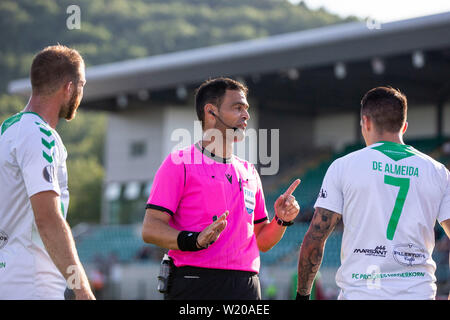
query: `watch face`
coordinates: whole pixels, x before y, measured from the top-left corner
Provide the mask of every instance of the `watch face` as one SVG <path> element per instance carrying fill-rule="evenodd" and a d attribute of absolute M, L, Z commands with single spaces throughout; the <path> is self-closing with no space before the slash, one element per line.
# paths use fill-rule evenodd
<path fill-rule="evenodd" d="M 284 221 L 282 220 L 277 216 L 276 217 L 276 221 L 278 225 L 282 226 Z"/>

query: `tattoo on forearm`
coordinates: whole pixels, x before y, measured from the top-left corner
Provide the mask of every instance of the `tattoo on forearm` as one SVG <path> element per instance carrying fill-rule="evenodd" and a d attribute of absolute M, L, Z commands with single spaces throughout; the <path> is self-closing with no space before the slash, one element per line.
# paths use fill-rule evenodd
<path fill-rule="evenodd" d="M 316 274 L 320 267 L 322 260 L 325 243 L 326 240 L 337 224 L 341 220 L 341 215 L 329 210 L 318 207 L 315 212 L 309 228 L 304 238 L 300 251 L 298 267 L 298 283 L 297 290 L 301 295 L 305 295 L 309 294 Z"/>

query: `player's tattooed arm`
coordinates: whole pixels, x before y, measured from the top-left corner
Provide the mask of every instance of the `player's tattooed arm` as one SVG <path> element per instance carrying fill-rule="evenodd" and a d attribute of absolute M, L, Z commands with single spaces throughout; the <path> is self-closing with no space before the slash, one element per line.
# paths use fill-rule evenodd
<path fill-rule="evenodd" d="M 324 247 L 326 240 L 341 219 L 341 215 L 332 211 L 323 208 L 317 207 L 308 230 L 303 240 L 300 251 L 298 266 L 298 279 L 297 290 L 301 296 L 310 294 L 311 289 L 314 279 L 322 261 Z"/>

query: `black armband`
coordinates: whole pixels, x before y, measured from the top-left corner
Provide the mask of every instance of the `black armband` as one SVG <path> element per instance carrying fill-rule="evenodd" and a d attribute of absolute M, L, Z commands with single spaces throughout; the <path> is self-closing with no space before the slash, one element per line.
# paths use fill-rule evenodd
<path fill-rule="evenodd" d="M 300 294 L 298 291 L 296 295 L 296 300 L 309 300 L 310 296 L 310 294 L 306 295 L 300 295 Z"/>
<path fill-rule="evenodd" d="M 177 243 L 180 250 L 183 251 L 198 251 L 206 248 L 198 248 L 197 245 L 197 239 L 200 233 L 201 232 L 181 231 L 178 235 L 177 239 Z"/>

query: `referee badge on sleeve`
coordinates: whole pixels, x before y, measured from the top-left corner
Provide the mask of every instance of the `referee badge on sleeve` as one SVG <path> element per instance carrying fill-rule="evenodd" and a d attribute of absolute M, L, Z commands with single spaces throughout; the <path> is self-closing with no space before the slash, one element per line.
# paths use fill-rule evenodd
<path fill-rule="evenodd" d="M 246 209 L 248 214 L 252 214 L 255 208 L 255 202 L 256 204 L 255 196 L 255 192 L 245 187 L 243 188 L 244 196 L 244 200 Z"/>

